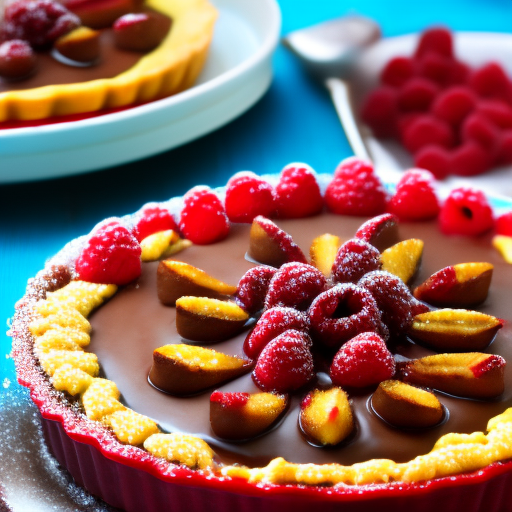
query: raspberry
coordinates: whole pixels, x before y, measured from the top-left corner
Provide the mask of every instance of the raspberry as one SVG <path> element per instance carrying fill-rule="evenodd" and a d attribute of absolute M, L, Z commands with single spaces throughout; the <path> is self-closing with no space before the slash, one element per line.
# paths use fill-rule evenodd
<path fill-rule="evenodd" d="M 288 330 L 275 338 L 265 346 L 258 359 L 252 375 L 255 383 L 261 390 L 284 393 L 296 390 L 308 383 L 314 377 L 314 370 L 313 359 L 310 349 L 312 342 L 307 334 L 294 330 Z"/>
<path fill-rule="evenodd" d="M 494 123 L 498 127 L 503 129 L 512 128 L 512 107 L 503 101 L 499 100 L 491 99 L 489 100 L 480 100 L 476 106 L 476 113 L 483 115 L 485 117 Z"/>
<path fill-rule="evenodd" d="M 394 87 L 399 87 L 403 85 L 411 78 L 415 75 L 416 69 L 416 62 L 408 57 L 396 57 L 389 60 L 382 71 L 380 77 L 381 83 Z"/>
<path fill-rule="evenodd" d="M 81 25 L 80 19 L 61 4 L 52 0 L 18 0 L 6 6 L 4 15 L 3 36 L 6 40 L 19 39 L 26 41 L 35 47 L 49 47 L 56 39 Z"/>
<path fill-rule="evenodd" d="M 323 291 L 326 285 L 326 280 L 323 274 L 319 270 L 312 266 L 307 264 L 296 262 L 293 262 L 282 265 L 272 278 L 270 282 L 265 300 L 265 310 L 276 306 L 285 307 L 292 307 L 299 310 L 306 310 L 317 295 Z"/>
<path fill-rule="evenodd" d="M 508 236 L 512 237 L 512 211 L 501 215 L 496 220 L 496 233 L 500 235 Z"/>
<path fill-rule="evenodd" d="M 415 58 L 420 58 L 431 52 L 441 55 L 445 57 L 453 58 L 453 45 L 452 34 L 447 28 L 439 27 L 435 27 L 427 30 L 422 34 L 418 43 L 415 53 Z"/>
<path fill-rule="evenodd" d="M 143 208 L 139 215 L 139 219 L 132 232 L 139 242 L 150 235 L 160 231 L 171 230 L 178 231 L 178 226 L 170 211 L 155 204 L 149 204 Z"/>
<path fill-rule="evenodd" d="M 505 72 L 500 64 L 494 62 L 490 62 L 475 71 L 470 78 L 469 83 L 470 86 L 480 97 L 501 99 L 508 102 L 512 102 L 512 86 Z"/>
<path fill-rule="evenodd" d="M 415 153 L 424 147 L 431 144 L 449 148 L 453 146 L 455 142 L 455 136 L 453 130 L 446 122 L 436 118 L 430 114 L 425 114 L 412 122 L 404 132 L 403 143 L 411 153 Z"/>
<path fill-rule="evenodd" d="M 352 283 L 341 283 L 319 295 L 310 306 L 308 313 L 310 318 L 311 330 L 313 337 L 325 346 L 336 349 L 359 333 L 369 331 L 385 334 L 386 330 L 381 321 L 381 316 L 377 303 L 370 292 Z"/>
<path fill-rule="evenodd" d="M 374 172 L 372 165 L 357 158 L 351 158 L 341 162 L 335 172 L 334 178 L 329 184 L 326 190 L 325 199 L 328 209 L 337 214 L 368 216 L 378 215 L 386 210 L 387 194 L 381 182 Z"/>
<path fill-rule="evenodd" d="M 385 380 L 391 379 L 395 373 L 395 361 L 393 356 L 387 348 L 383 338 L 372 332 L 365 332 L 358 335 L 342 346 L 335 356 L 330 369 L 330 374 L 333 384 L 342 387 L 365 387 L 375 385 Z"/>
<path fill-rule="evenodd" d="M 318 214 L 323 208 L 323 201 L 314 171 L 308 166 L 304 164 L 291 164 L 283 169 L 281 174 L 279 183 L 276 187 L 276 195 L 277 213 L 280 218 L 300 218 Z"/>
<path fill-rule="evenodd" d="M 359 238 L 354 238 L 342 244 L 337 253 L 332 268 L 332 277 L 335 282 L 356 282 L 366 273 L 380 268 L 380 252 L 374 247 L 367 242 Z"/>
<path fill-rule="evenodd" d="M 394 215 L 390 213 L 386 213 L 375 217 L 363 223 L 358 229 L 355 234 L 355 238 L 359 238 L 367 242 L 375 247 L 381 252 L 399 241 L 398 230 L 398 218 Z"/>
<path fill-rule="evenodd" d="M 483 115 L 478 113 L 473 113 L 465 120 L 461 128 L 461 139 L 464 141 L 473 141 L 478 143 L 485 148 L 491 148 L 494 144 L 496 139 L 498 139 L 500 134 L 498 129 L 493 122 Z"/>
<path fill-rule="evenodd" d="M 512 164 L 512 129 L 504 131 L 498 139 L 496 146 L 496 161 L 498 164 L 505 165 Z"/>
<path fill-rule="evenodd" d="M 415 154 L 414 161 L 415 166 L 430 171 L 434 176 L 434 177 L 440 180 L 444 179 L 450 172 L 450 154 L 445 148 L 435 145 L 427 145 L 421 149 Z"/>
<path fill-rule="evenodd" d="M 441 209 L 439 219 L 441 231 L 446 234 L 473 235 L 480 235 L 493 228 L 494 224 L 493 212 L 483 192 L 470 188 L 461 187 L 456 189 L 452 190 Z"/>
<path fill-rule="evenodd" d="M 181 217 L 179 225 L 180 230 L 186 238 L 196 244 L 201 245 L 208 244 L 219 241 L 226 237 L 229 231 L 229 222 L 221 202 L 215 193 L 206 187 L 197 186 L 190 190 L 184 197 L 184 206 L 181 212 Z"/>
<path fill-rule="evenodd" d="M 240 280 L 238 284 L 235 296 L 237 304 L 250 314 L 254 314 L 263 308 L 265 299 L 270 281 L 277 271 L 276 268 L 264 265 L 260 265 L 249 269 Z"/>
<path fill-rule="evenodd" d="M 468 87 L 460 86 L 452 86 L 441 92 L 432 105 L 432 111 L 435 116 L 445 121 L 455 127 L 459 126 L 467 115 L 475 108 L 477 101 L 475 94 Z"/>
<path fill-rule="evenodd" d="M 231 222 L 235 222 L 250 223 L 256 216 L 261 215 L 268 217 L 272 215 L 275 209 L 274 200 L 274 190 L 271 184 L 261 179 L 255 174 L 251 172 L 242 172 L 234 175 L 228 182 L 226 192 L 225 205 L 226 213 Z"/>
<path fill-rule="evenodd" d="M 417 314 L 418 308 L 420 303 L 413 297 L 409 289 L 401 279 L 385 271 L 375 271 L 369 273 L 362 277 L 357 285 L 369 291 L 376 301 L 382 316 L 382 320 L 389 330 L 392 337 L 399 337 L 405 335 L 412 322 L 413 316 L 413 311 Z M 423 311 L 429 310 L 427 306 Z"/>
<path fill-rule="evenodd" d="M 441 86 L 445 86 L 450 81 L 452 72 L 453 60 L 437 53 L 429 52 L 424 55 L 417 63 L 419 75 Z"/>
<path fill-rule="evenodd" d="M 86 281 L 95 283 L 123 285 L 128 283 L 139 277 L 141 272 L 141 249 L 139 243 L 129 230 L 116 221 L 111 221 L 97 228 L 90 237 L 76 262 L 75 269 L 80 279 Z"/>
<path fill-rule="evenodd" d="M 448 83 L 452 85 L 467 85 L 470 77 L 472 73 L 472 69 L 468 65 L 463 62 L 457 61 L 452 61 Z"/>
<path fill-rule="evenodd" d="M 397 185 L 396 191 L 389 204 L 390 211 L 398 217 L 402 221 L 411 221 L 428 220 L 436 217 L 440 210 L 439 202 L 433 187 L 434 177 L 430 172 L 418 169 L 411 169 L 404 173 Z"/>
<path fill-rule="evenodd" d="M 31 47 L 26 41 L 18 40 L 12 40 L 1 43 L 0 47 L 0 76 L 9 79 L 20 79 L 27 77 L 33 73 L 37 65 L 37 59 Z"/>
<path fill-rule="evenodd" d="M 257 358 L 265 346 L 273 339 L 288 330 L 294 330 L 307 333 L 309 328 L 309 319 L 305 314 L 292 308 L 280 307 L 275 307 L 265 311 L 259 319 L 251 333 L 246 337 L 243 347 L 244 352 L 249 358 L 253 359 Z"/>
<path fill-rule="evenodd" d="M 433 81 L 421 77 L 417 77 L 408 81 L 398 92 L 398 105 L 401 111 L 406 112 L 427 112 L 434 99 L 439 92 L 439 88 Z"/>
<path fill-rule="evenodd" d="M 490 168 L 492 161 L 491 157 L 488 152 L 478 143 L 470 140 L 470 141 L 465 142 L 454 150 L 451 156 L 451 170 L 453 174 L 460 176 L 474 176 L 482 173 Z"/>
<path fill-rule="evenodd" d="M 376 89 L 369 94 L 365 100 L 361 112 L 361 120 L 370 127 L 374 135 L 381 138 L 394 136 L 396 130 L 395 126 L 398 113 L 397 92 L 391 87 L 384 86 Z"/>
<path fill-rule="evenodd" d="M 418 119 L 422 117 L 425 113 L 417 112 L 405 112 L 407 113 L 402 113 L 398 116 L 397 121 L 397 130 L 399 139 L 402 140 L 406 132 L 411 124 Z"/>

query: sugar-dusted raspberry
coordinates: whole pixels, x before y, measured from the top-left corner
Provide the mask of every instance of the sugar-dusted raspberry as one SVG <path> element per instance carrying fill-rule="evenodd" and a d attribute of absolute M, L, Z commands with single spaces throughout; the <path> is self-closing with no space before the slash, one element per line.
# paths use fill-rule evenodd
<path fill-rule="evenodd" d="M 414 156 L 414 163 L 416 167 L 430 171 L 434 176 L 436 178 L 440 180 L 444 179 L 450 172 L 450 154 L 448 150 L 440 146 L 432 144 L 424 147 L 417 152 Z"/>
<path fill-rule="evenodd" d="M 432 111 L 435 116 L 447 122 L 454 127 L 458 127 L 462 122 L 475 107 L 477 103 L 477 98 L 473 91 L 468 87 L 464 86 L 452 86 L 441 92 L 436 98 L 432 106 Z"/>
<path fill-rule="evenodd" d="M 80 19 L 61 4 L 53 0 L 18 0 L 7 5 L 5 9 L 2 36 L 7 40 L 18 39 L 26 41 L 35 47 L 46 47 L 51 45 L 56 39 L 81 25 Z"/>
<path fill-rule="evenodd" d="M 470 78 L 469 83 L 470 87 L 480 96 L 486 98 L 491 98 L 500 99 L 510 103 L 512 100 L 512 85 L 502 66 L 498 63 L 494 62 L 489 62 L 475 71 Z"/>
<path fill-rule="evenodd" d="M 358 335 L 343 345 L 335 356 L 330 368 L 330 374 L 333 384 L 342 387 L 365 387 L 375 385 L 385 380 L 391 379 L 395 373 L 395 361 L 393 356 L 386 346 L 384 340 L 374 332 L 365 332 Z"/>
<path fill-rule="evenodd" d="M 264 312 L 256 324 L 253 330 L 249 333 L 244 342 L 243 349 L 245 354 L 252 359 L 256 359 L 267 344 L 272 340 L 287 330 L 294 330 L 307 333 L 309 329 L 309 317 L 304 313 L 292 308 L 284 307 L 276 307 L 268 309 Z"/>
<path fill-rule="evenodd" d="M 326 285 L 326 280 L 324 275 L 317 269 L 310 265 L 298 262 L 292 262 L 282 265 L 277 271 L 270 281 L 267 294 L 265 300 L 265 309 L 279 306 L 282 307 L 292 307 L 299 310 L 306 310 L 316 296 L 324 290 Z"/>
<path fill-rule="evenodd" d="M 394 88 L 387 86 L 383 86 L 372 91 L 365 99 L 361 112 L 361 119 L 371 128 L 374 135 L 381 138 L 395 136 L 396 128 L 396 121 L 398 113 L 397 92 Z"/>
<path fill-rule="evenodd" d="M 304 386 L 314 377 L 314 370 L 313 359 L 310 349 L 312 343 L 310 337 L 305 333 L 294 330 L 288 330 L 275 338 L 265 346 L 258 359 L 252 375 L 256 385 L 264 391 L 283 393 L 291 392 Z"/>
<path fill-rule="evenodd" d="M 387 201 L 387 193 L 382 183 L 375 173 L 372 164 L 357 158 L 351 158 L 341 162 L 335 172 L 334 178 L 327 187 L 325 195 L 325 201 L 329 210 L 337 214 L 364 216 L 372 216 L 385 212 Z"/>
<path fill-rule="evenodd" d="M 253 314 L 259 311 L 263 308 L 265 299 L 270 281 L 278 269 L 265 265 L 259 265 L 248 270 L 240 280 L 238 284 L 235 299 L 238 305 L 248 313 Z"/>
<path fill-rule="evenodd" d="M 0 76 L 9 80 L 13 80 L 25 78 L 31 75 L 37 67 L 37 57 L 29 44 L 25 41 L 15 39 L 3 42 L 0 46 Z"/>
<path fill-rule="evenodd" d="M 389 330 L 391 337 L 399 337 L 404 335 L 407 331 L 412 322 L 413 316 L 413 311 L 417 312 L 420 303 L 414 298 L 409 289 L 401 279 L 388 272 L 382 271 L 375 271 L 369 273 L 362 277 L 357 285 L 369 291 L 376 301 L 382 316 L 382 320 Z M 426 305 L 424 311 L 429 310 Z"/>
<path fill-rule="evenodd" d="M 427 53 L 417 61 L 418 74 L 423 77 L 441 86 L 444 86 L 449 83 L 452 75 L 453 60 L 450 58 L 434 52 Z"/>
<path fill-rule="evenodd" d="M 451 172 L 456 175 L 468 177 L 477 175 L 483 173 L 491 167 L 492 161 L 492 157 L 488 150 L 479 143 L 471 140 L 470 140 L 460 145 L 452 151 L 450 166 Z"/>
<path fill-rule="evenodd" d="M 235 222 L 250 223 L 256 216 L 261 215 L 268 217 L 272 215 L 275 209 L 274 190 L 272 185 L 251 172 L 246 171 L 235 174 L 228 182 L 226 192 L 225 205 L 226 213 L 231 222 Z"/>
<path fill-rule="evenodd" d="M 403 85 L 415 75 L 417 64 L 414 60 L 408 57 L 399 56 L 391 59 L 387 62 L 381 73 L 380 78 L 381 83 L 393 87 L 399 87 Z"/>
<path fill-rule="evenodd" d="M 404 173 L 397 185 L 396 190 L 389 203 L 389 210 L 394 214 L 402 221 L 415 221 L 426 220 L 434 218 L 438 215 L 440 208 L 439 202 L 434 189 L 434 177 L 430 172 L 420 169 L 410 169 Z"/>
<path fill-rule="evenodd" d="M 452 35 L 449 29 L 442 27 L 433 27 L 423 32 L 420 37 L 415 53 L 415 57 L 418 58 L 422 57 L 428 53 L 432 52 L 446 57 L 453 58 L 453 40 Z"/>
<path fill-rule="evenodd" d="M 368 272 L 379 269 L 381 265 L 380 258 L 380 253 L 376 248 L 360 238 L 353 238 L 342 244 L 337 253 L 331 271 L 334 282 L 357 282 L 362 276 Z"/>
<path fill-rule="evenodd" d="M 483 192 L 472 188 L 463 187 L 452 190 L 441 209 L 439 219 L 441 231 L 446 234 L 473 235 L 480 235 L 492 229 L 494 225 L 494 219 L 492 210 Z"/>
<path fill-rule="evenodd" d="M 449 148 L 453 146 L 455 142 L 455 135 L 453 130 L 448 123 L 429 114 L 425 114 L 415 119 L 404 132 L 402 141 L 404 145 L 410 152 L 415 153 L 421 149 L 429 145 L 437 145 L 442 147 Z"/>
<path fill-rule="evenodd" d="M 408 112 L 412 111 L 425 112 L 429 109 L 434 99 L 439 92 L 439 86 L 430 80 L 422 77 L 415 77 L 404 84 L 400 89 L 398 93 L 398 105 L 401 111 Z"/>
<path fill-rule="evenodd" d="M 300 218 L 318 214 L 323 208 L 323 201 L 315 173 L 307 164 L 298 163 L 286 166 L 281 173 L 279 182 L 275 188 L 277 215 L 282 218 Z"/>
<path fill-rule="evenodd" d="M 495 229 L 497 234 L 512 237 L 512 211 L 501 215 L 496 219 L 496 224 Z"/>
<path fill-rule="evenodd" d="M 380 334 L 387 334 L 381 319 L 381 315 L 376 301 L 369 291 L 352 283 L 341 283 L 319 295 L 313 302 L 308 312 L 310 319 L 312 336 L 315 340 L 328 347 L 337 349 L 344 343 L 358 334 L 367 331 L 376 332 Z"/>
<path fill-rule="evenodd" d="M 145 206 L 137 216 L 138 220 L 132 231 L 139 242 L 148 236 L 159 231 L 171 230 L 178 231 L 178 226 L 174 218 L 168 209 L 162 207 L 155 203 Z"/>
<path fill-rule="evenodd" d="M 496 155 L 496 163 L 499 165 L 507 165 L 512 164 L 512 129 L 508 129 L 503 131 L 500 135 L 498 139 L 495 147 Z"/>
<path fill-rule="evenodd" d="M 124 285 L 139 277 L 141 272 L 141 248 L 138 242 L 128 229 L 116 221 L 109 221 L 96 229 L 91 235 L 76 262 L 75 269 L 79 278 L 82 280 L 95 283 Z"/>
<path fill-rule="evenodd" d="M 200 245 L 208 244 L 222 240 L 228 235 L 230 224 L 221 201 L 215 193 L 207 187 L 198 186 L 193 188 L 184 195 L 184 206 L 182 210 L 179 225 L 180 230 L 185 237 L 194 243 Z"/>
<path fill-rule="evenodd" d="M 484 100 L 480 100 L 477 104 L 475 109 L 477 114 L 481 114 L 500 128 L 505 129 L 512 128 L 512 107 L 502 100 L 492 99 L 488 99 Z"/>

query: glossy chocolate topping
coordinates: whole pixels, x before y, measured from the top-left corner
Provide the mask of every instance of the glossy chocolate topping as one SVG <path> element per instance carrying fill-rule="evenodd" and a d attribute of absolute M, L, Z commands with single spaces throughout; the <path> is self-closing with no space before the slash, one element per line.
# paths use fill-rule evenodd
<path fill-rule="evenodd" d="M 143 264 L 143 274 L 137 282 L 119 291 L 115 297 L 92 315 L 93 334 L 90 350 L 98 355 L 105 376 L 117 383 L 127 406 L 156 420 L 163 430 L 185 432 L 204 438 L 226 463 L 239 462 L 250 466 L 263 465 L 279 455 L 292 462 L 338 463 L 350 464 L 374 458 L 389 458 L 401 463 L 429 451 L 440 436 L 449 432 L 469 433 L 475 431 L 485 431 L 488 420 L 512 405 L 512 329 L 507 321 L 486 352 L 503 355 L 508 362 L 505 374 L 505 393 L 493 402 L 463 399 L 435 393 L 448 411 L 446 421 L 437 427 L 425 430 L 401 430 L 387 425 L 374 414 L 368 404 L 372 391 L 350 396 L 358 428 L 345 444 L 329 449 L 310 446 L 303 438 L 298 427 L 298 406 L 306 391 L 295 395 L 283 420 L 275 429 L 263 436 L 246 442 L 228 443 L 215 438 L 209 423 L 209 399 L 212 389 L 195 397 L 177 398 L 157 391 L 147 381 L 153 350 L 165 344 L 182 342 L 175 329 L 175 309 L 159 303 L 156 291 L 156 263 Z M 494 274 L 488 299 L 478 310 L 506 320 L 510 319 L 510 291 L 512 287 L 512 270 L 491 247 L 489 238 L 444 237 L 433 223 L 400 224 L 401 239 L 419 238 L 425 241 L 423 262 L 415 283 L 419 283 L 436 271 L 448 265 L 473 261 L 487 261 L 495 265 Z M 247 269 L 254 265 L 244 258 L 249 242 L 249 225 L 234 225 L 228 238 L 222 242 L 208 246 L 193 246 L 174 257 L 202 269 L 223 282 L 235 285 Z M 351 238 L 364 219 L 326 214 L 310 218 L 292 221 L 278 221 L 278 225 L 290 234 L 307 255 L 313 238 L 329 231 L 345 240 Z M 258 391 L 249 374 L 221 386 L 220 390 L 254 392 Z M 241 355 L 245 333 L 236 338 L 209 346 L 225 353 Z M 432 351 L 406 341 L 393 350 L 408 358 L 426 356 Z"/>

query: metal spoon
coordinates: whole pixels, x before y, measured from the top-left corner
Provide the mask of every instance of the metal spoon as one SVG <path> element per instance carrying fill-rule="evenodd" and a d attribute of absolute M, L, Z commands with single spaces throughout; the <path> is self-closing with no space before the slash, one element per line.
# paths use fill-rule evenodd
<path fill-rule="evenodd" d="M 348 16 L 328 21 L 305 29 L 292 32 L 283 38 L 282 43 L 298 57 L 308 72 L 317 80 L 323 83 L 328 89 L 350 145 L 355 155 L 366 160 L 371 160 L 368 150 L 362 138 L 351 106 L 350 89 L 346 78 L 355 59 L 361 50 L 376 42 L 381 36 L 380 28 L 377 23 L 370 19 L 358 16 Z"/>

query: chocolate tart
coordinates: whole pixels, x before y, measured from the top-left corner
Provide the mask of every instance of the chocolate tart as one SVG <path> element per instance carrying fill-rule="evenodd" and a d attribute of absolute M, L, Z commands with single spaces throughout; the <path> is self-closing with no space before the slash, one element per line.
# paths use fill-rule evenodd
<path fill-rule="evenodd" d="M 156 292 L 156 262 L 144 262 L 140 278 L 118 289 L 113 285 L 78 285 L 73 266 L 88 237 L 70 243 L 29 283 L 25 297 L 18 302 L 10 333 L 19 382 L 30 389 L 31 397 L 40 410 L 44 434 L 50 450 L 79 484 L 111 505 L 128 511 L 199 510 L 208 507 L 218 510 L 275 511 L 290 507 L 305 512 L 316 506 L 329 511 L 393 511 L 428 510 L 501 511 L 512 497 L 512 376 L 509 368 L 505 374 L 505 392 L 493 401 L 465 400 L 447 395 L 438 396 L 450 413 L 442 424 L 427 430 L 405 431 L 388 426 L 372 412 L 368 400 L 371 393 L 351 396 L 359 428 L 353 436 L 335 450 L 312 447 L 302 438 L 290 411 L 297 410 L 296 396 L 283 422 L 267 435 L 242 443 L 228 443 L 216 438 L 210 430 L 206 413 L 209 395 L 174 398 L 155 389 L 146 381 L 154 349 L 165 344 L 183 342 L 174 330 L 174 310 L 159 303 Z M 92 335 L 87 352 L 98 355 L 102 376 L 116 383 L 122 396 L 118 406 L 152 418 L 162 432 L 186 433 L 204 444 L 200 450 L 207 463 L 166 460 L 164 451 L 147 451 L 140 442 L 120 442 L 119 430 L 84 413 L 84 402 L 54 388 L 46 362 L 35 354 L 32 323 L 40 317 L 37 311 L 55 294 L 68 297 L 86 317 L 97 304 L 110 299 L 90 316 Z M 503 328 L 487 351 L 512 360 L 512 331 L 508 322 L 512 270 L 492 248 L 490 238 L 447 237 L 440 233 L 435 222 L 400 224 L 401 238 L 418 237 L 426 242 L 423 262 L 417 278 L 418 283 L 443 266 L 452 265 L 469 256 L 490 262 L 496 268 L 490 298 L 478 309 L 506 320 Z M 244 272 L 255 264 L 244 257 L 249 244 L 249 225 L 233 224 L 227 238 L 209 246 L 190 246 L 171 257 L 201 268 L 222 281 L 235 284 Z M 276 221 L 305 252 L 316 235 L 334 231 L 347 240 L 365 219 L 324 213 L 304 219 Z M 228 391 L 255 391 L 249 375 L 231 381 L 221 389 Z M 408 359 L 432 353 L 412 343 L 404 343 L 395 352 Z M 214 347 L 227 354 L 240 353 L 245 333 Z M 67 292 L 69 286 L 88 290 L 76 296 Z M 180 199 L 168 202 L 171 211 L 179 212 Z M 122 219 L 125 226 L 132 226 L 135 216 Z"/>
<path fill-rule="evenodd" d="M 213 6 L 205 0 L 148 0 L 146 6 L 167 16 L 172 20 L 172 28 L 159 46 L 154 50 L 138 59 L 130 68 L 110 78 L 93 79 L 84 82 L 47 85 L 25 90 L 13 90 L 0 93 L 0 122 L 17 120 L 21 121 L 38 120 L 52 117 L 87 113 L 107 109 L 114 109 L 147 102 L 175 94 L 192 86 L 203 67 L 212 38 L 217 12 Z"/>

